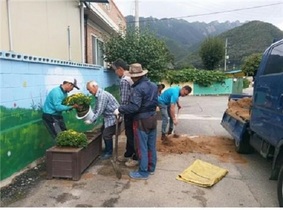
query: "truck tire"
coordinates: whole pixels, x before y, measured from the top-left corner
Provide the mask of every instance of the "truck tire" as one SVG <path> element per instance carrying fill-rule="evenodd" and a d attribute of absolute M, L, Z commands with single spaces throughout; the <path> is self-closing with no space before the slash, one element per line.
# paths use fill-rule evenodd
<path fill-rule="evenodd" d="M 234 141 L 237 154 L 238 153 L 243 154 L 247 154 L 252 153 L 253 150 L 249 143 L 249 134 L 247 133 L 245 133 L 244 136 L 240 142 L 236 141 L 236 140 Z"/>
<path fill-rule="evenodd" d="M 281 167 L 278 178 L 277 187 L 277 192 L 279 204 L 280 207 L 283 207 L 283 191 L 282 193 L 283 189 L 283 166 L 281 166 Z"/>

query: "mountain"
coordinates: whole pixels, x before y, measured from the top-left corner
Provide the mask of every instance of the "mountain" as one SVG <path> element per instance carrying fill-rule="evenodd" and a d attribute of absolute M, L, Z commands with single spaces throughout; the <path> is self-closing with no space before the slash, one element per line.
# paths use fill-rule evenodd
<path fill-rule="evenodd" d="M 169 18 L 159 19 L 151 17 L 145 18 L 140 16 L 139 21 L 140 31 L 147 29 L 151 31 L 161 38 L 165 41 L 170 51 L 174 56 L 176 62 L 177 62 L 186 56 L 201 42 L 209 36 L 213 36 L 221 34 L 221 33 L 239 26 L 243 24 L 238 21 L 232 22 L 227 21 L 223 23 L 219 23 L 218 21 L 214 21 L 209 23 L 199 22 L 189 22 L 185 20 L 179 19 Z M 135 19 L 134 16 L 126 16 L 127 27 L 133 27 L 135 23 Z"/>
<path fill-rule="evenodd" d="M 283 38 L 283 31 L 273 25 L 272 24 L 260 21 L 251 21 L 240 26 L 222 33 L 216 37 L 218 37 L 223 40 L 223 44 L 227 38 L 227 55 L 230 57 L 227 61 L 228 69 L 235 68 L 240 69 L 246 57 L 252 54 L 257 53 L 263 53 L 268 46 L 275 41 Z M 192 65 L 196 67 L 201 68 L 201 60 L 198 55 L 198 51 L 201 43 L 199 43 L 195 49 L 193 53 L 186 57 L 186 61 L 189 61 Z"/>
<path fill-rule="evenodd" d="M 227 65 L 231 67 L 239 68 L 246 56 L 255 53 L 261 53 L 271 44 L 274 39 L 283 39 L 283 32 L 272 24 L 259 21 L 254 21 L 243 23 L 238 21 L 232 22 L 227 21 L 222 23 L 215 21 L 209 23 L 199 22 L 187 22 L 186 20 L 170 18 L 171 19 L 159 19 L 151 17 L 146 18 L 140 17 L 139 21 L 140 31 L 147 29 L 151 31 L 164 40 L 173 56 L 174 56 L 176 69 L 189 66 L 193 66 L 198 68 L 202 68 L 201 60 L 198 54 L 198 51 L 202 42 L 207 38 L 212 36 L 216 36 L 222 39 L 225 44 L 226 37 L 228 42 L 228 47 L 227 49 L 229 57 Z M 134 16 L 127 16 L 126 19 L 127 23 L 127 27 L 133 27 L 135 22 Z"/>

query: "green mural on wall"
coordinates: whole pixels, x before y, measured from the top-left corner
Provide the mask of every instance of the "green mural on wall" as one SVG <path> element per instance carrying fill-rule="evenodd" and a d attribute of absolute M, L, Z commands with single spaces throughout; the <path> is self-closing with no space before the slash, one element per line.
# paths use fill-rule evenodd
<path fill-rule="evenodd" d="M 31 106 L 31 109 L 19 108 L 7 108 L 3 106 L 0 106 L 0 121 L 1 127 L 0 136 L 1 152 L 0 150 L 1 168 L 0 181 L 10 176 L 19 171 L 37 159 L 45 156 L 45 150 L 55 145 L 55 141 L 51 137 L 44 125 L 41 119 L 42 112 L 41 111 L 41 106 Z M 77 120 L 75 110 L 63 113 L 67 128 L 81 132 L 90 131 L 102 126 L 103 120 L 101 116 L 94 125 L 87 125 L 81 120 Z M 105 89 L 106 90 L 114 95 L 119 102 L 119 90 L 117 85 L 114 85 Z M 92 107 L 95 105 L 95 98 L 93 96 Z"/>

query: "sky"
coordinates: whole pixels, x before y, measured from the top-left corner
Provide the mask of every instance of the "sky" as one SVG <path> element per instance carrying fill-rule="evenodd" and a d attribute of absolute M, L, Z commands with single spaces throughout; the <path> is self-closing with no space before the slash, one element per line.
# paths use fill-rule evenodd
<path fill-rule="evenodd" d="M 189 22 L 193 22 L 197 21 L 202 22 L 209 23 L 216 20 L 219 22 L 232 21 L 236 21 L 238 20 L 243 23 L 247 21 L 258 20 L 265 22 L 270 23 L 283 30 L 283 0 L 161 0 L 138 0 L 138 13 L 139 17 L 152 17 L 160 19 L 163 18 L 169 18 L 184 19 Z M 135 0 L 113 0 L 124 16 L 131 15 L 135 16 Z"/>

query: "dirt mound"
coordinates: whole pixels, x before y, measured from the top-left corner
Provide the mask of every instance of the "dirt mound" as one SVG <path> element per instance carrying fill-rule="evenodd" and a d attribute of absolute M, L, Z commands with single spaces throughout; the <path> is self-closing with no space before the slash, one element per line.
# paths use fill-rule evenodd
<path fill-rule="evenodd" d="M 178 154 L 187 153 L 199 153 L 216 155 L 219 160 L 223 162 L 243 163 L 247 162 L 242 156 L 235 151 L 234 141 L 231 139 L 223 137 L 211 136 L 199 136 L 191 138 L 185 136 L 181 136 L 175 139 L 174 136 L 171 136 L 167 144 L 163 144 L 159 138 L 157 144 L 157 151 L 158 151 L 164 154 L 169 154 L 174 153 Z"/>
<path fill-rule="evenodd" d="M 252 98 L 250 97 L 246 97 L 236 100 L 231 99 L 228 103 L 228 109 L 225 111 L 231 115 L 236 116 L 237 116 L 244 120 L 249 120 L 250 118 L 250 109 L 252 102 Z"/>

